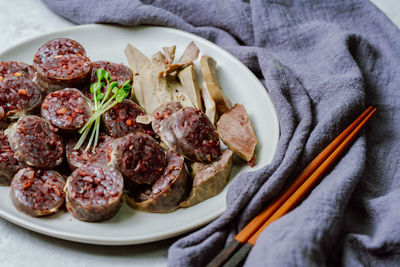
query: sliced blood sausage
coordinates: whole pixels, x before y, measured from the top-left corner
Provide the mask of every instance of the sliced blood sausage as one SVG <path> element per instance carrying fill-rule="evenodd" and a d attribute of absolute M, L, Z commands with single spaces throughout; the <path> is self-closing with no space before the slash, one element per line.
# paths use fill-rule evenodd
<path fill-rule="evenodd" d="M 8 61 L 6 62 L 0 62 L 0 81 L 1 81 L 7 77 L 22 77 L 31 80 L 34 78 L 36 72 L 34 67 L 30 65 L 20 62 L 12 61 Z"/>
<path fill-rule="evenodd" d="M 58 130 L 42 118 L 32 115 L 20 119 L 18 122 L 11 125 L 7 132 L 9 142 L 17 160 L 29 166 L 40 168 L 52 168 L 60 164 L 63 160 L 64 150 L 62 138 L 55 132 Z"/>
<path fill-rule="evenodd" d="M 147 134 L 140 132 L 135 132 L 115 140 L 108 149 L 107 154 L 107 160 L 109 165 L 112 166 L 120 171 L 128 182 L 132 182 L 140 184 L 152 184 L 160 177 L 166 164 L 165 154 L 163 150 L 153 137 Z"/>
<path fill-rule="evenodd" d="M 131 70 L 126 66 L 122 64 L 118 64 L 106 61 L 96 61 L 92 63 L 91 83 L 97 82 L 96 70 L 99 69 L 103 69 L 110 73 L 110 81 L 113 82 L 115 81 L 119 83 L 119 86 L 122 86 L 123 83 L 129 80 L 132 85 L 132 79 L 133 75 Z"/>
<path fill-rule="evenodd" d="M 90 83 L 94 83 L 97 82 L 96 70 L 99 69 L 103 69 L 110 73 L 110 82 L 118 82 L 118 87 L 121 87 L 126 81 L 130 80 L 130 84 L 132 84 L 133 78 L 133 74 L 129 67 L 126 66 L 122 64 L 119 64 L 106 61 L 96 61 L 92 63 L 91 79 Z M 93 96 L 89 90 L 85 90 L 84 92 L 87 97 L 91 98 Z M 105 91 L 103 87 L 102 92 L 104 92 Z"/>
<path fill-rule="evenodd" d="M 165 145 L 171 150 L 186 157 L 188 159 L 193 161 L 210 162 L 219 157 L 221 153 L 219 137 L 213 125 L 205 114 L 200 110 L 190 107 L 184 107 L 169 115 L 165 119 L 165 115 L 159 120 L 153 121 L 153 129 L 157 135 L 158 134 Z"/>
<path fill-rule="evenodd" d="M 6 77 L 0 84 L 0 119 L 7 118 L 21 112 L 32 113 L 36 112 L 40 106 L 42 99 L 42 93 L 39 87 L 35 83 L 30 80 L 24 78 L 14 77 Z"/>
<path fill-rule="evenodd" d="M 55 56 L 60 55 L 66 55 L 73 54 L 79 56 L 85 56 L 86 52 L 82 45 L 76 41 L 71 39 L 65 38 L 56 38 L 58 39 L 51 40 L 42 45 L 38 50 L 35 55 L 33 61 L 35 65 L 39 65 L 45 62 Z"/>
<path fill-rule="evenodd" d="M 89 164 L 97 163 L 103 165 L 107 164 L 106 156 L 107 154 L 107 150 L 111 143 L 114 139 L 109 136 L 105 135 L 100 135 L 98 141 L 99 142 L 94 151 L 91 147 L 89 150 L 85 151 L 87 142 L 83 143 L 83 144 L 78 150 L 73 150 L 78 140 L 79 139 L 72 139 L 67 143 L 66 150 L 66 155 L 68 163 L 71 169 L 71 171 Z"/>
<path fill-rule="evenodd" d="M 158 133 L 160 132 L 160 128 L 163 123 L 162 122 L 166 119 L 172 114 L 182 108 L 182 105 L 178 102 L 169 102 L 168 104 L 162 105 L 153 111 L 152 116 L 154 119 L 152 122 L 152 126 L 155 132 Z"/>
<path fill-rule="evenodd" d="M 161 177 L 151 186 L 149 186 L 144 190 L 140 192 L 133 192 L 127 196 L 127 203 L 134 208 L 142 211 L 164 213 L 174 211 L 179 205 L 179 204 L 186 195 L 188 182 L 187 175 L 184 164 L 184 158 L 171 151 L 166 152 L 167 165 Z"/>
<path fill-rule="evenodd" d="M 140 131 L 151 135 L 152 133 L 150 126 L 136 122 L 136 117 L 140 115 L 144 115 L 144 113 L 140 106 L 131 100 L 125 99 L 122 102 L 117 104 L 103 115 L 103 119 L 106 131 L 110 136 L 115 137 L 121 137 L 133 132 Z"/>
<path fill-rule="evenodd" d="M 92 112 L 89 104 L 89 100 L 82 92 L 77 89 L 71 88 L 68 88 L 48 94 L 45 98 L 42 104 L 41 113 L 44 118 L 53 125 L 64 130 L 76 130 L 84 126 L 89 119 Z"/>
<path fill-rule="evenodd" d="M 37 81 L 39 85 L 49 92 L 55 91 L 66 88 L 76 88 L 83 89 L 88 87 L 89 83 L 91 67 L 91 62 L 89 58 L 85 56 L 79 56 L 72 54 L 66 55 L 59 55 L 49 58 L 44 62 L 37 66 Z"/>
<path fill-rule="evenodd" d="M 23 168 L 14 177 L 11 184 L 11 198 L 13 203 L 17 209 L 31 216 L 36 217 L 53 214 L 57 212 L 64 203 L 65 195 L 63 189 L 65 185 L 65 180 L 58 172 L 51 170 L 38 170 L 31 168 Z"/>
<path fill-rule="evenodd" d="M 95 222 L 107 220 L 115 215 L 119 209 L 121 204 L 123 192 L 123 177 L 118 171 L 113 168 L 103 166 L 94 164 L 76 169 L 67 179 L 66 192 L 66 208 L 73 216 L 80 220 L 85 221 Z"/>
<path fill-rule="evenodd" d="M 12 150 L 7 137 L 1 129 L 0 134 L 0 185 L 9 185 L 12 179 L 15 174 L 19 169 L 23 168 L 23 165 L 17 161 Z"/>

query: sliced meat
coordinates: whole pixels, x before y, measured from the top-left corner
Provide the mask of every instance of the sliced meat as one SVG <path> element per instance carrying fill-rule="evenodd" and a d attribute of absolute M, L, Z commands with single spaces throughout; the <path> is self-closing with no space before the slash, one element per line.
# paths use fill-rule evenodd
<path fill-rule="evenodd" d="M 169 117 L 159 120 L 155 120 L 153 123 L 153 129 L 157 135 L 158 134 L 165 145 L 171 150 L 183 156 L 192 161 L 209 162 L 219 157 L 220 153 L 221 153 L 219 137 L 213 125 L 204 113 L 197 109 L 189 107 L 185 107 L 167 116 Z"/>
<path fill-rule="evenodd" d="M 42 100 L 42 93 L 39 87 L 34 83 L 30 80 L 21 77 L 8 77 L 3 80 L 0 84 L 0 119 L 8 118 L 15 115 L 19 116 L 22 113 L 35 113 L 40 107 Z"/>
<path fill-rule="evenodd" d="M 214 196 L 215 196 L 221 192 L 229 180 L 230 175 L 232 167 L 232 159 L 233 153 L 230 149 L 225 149 L 222 153 L 221 157 L 213 162 L 207 163 L 202 163 L 196 162 L 191 165 L 193 182 L 193 187 L 189 196 L 186 200 L 180 203 L 180 207 L 189 207 L 199 203 Z"/>
<path fill-rule="evenodd" d="M 182 108 L 182 107 L 181 103 L 177 102 L 170 102 L 166 104 L 161 106 L 155 110 L 152 114 L 152 119 L 151 117 L 152 122 L 152 126 L 155 132 L 158 133 L 162 130 L 160 128 L 163 123 L 164 125 L 163 121 L 169 117 L 172 114 L 176 112 Z"/>
<path fill-rule="evenodd" d="M 246 110 L 242 104 L 235 104 L 235 106 L 229 111 L 223 114 L 217 123 L 217 130 L 221 138 L 225 144 L 239 156 L 245 160 L 250 161 L 253 157 L 255 149 L 257 143 L 257 139 L 255 135 L 252 127 Z"/>
<path fill-rule="evenodd" d="M 58 165 L 62 162 L 64 154 L 64 150 L 62 138 L 55 132 L 58 130 L 42 118 L 32 115 L 22 118 L 8 128 L 6 132 L 11 147 L 17 160 L 29 166 L 40 168 L 52 168 Z"/>
<path fill-rule="evenodd" d="M 121 137 L 126 135 L 130 133 L 139 131 L 152 135 L 151 127 L 148 125 L 137 123 L 136 120 L 137 116 L 144 115 L 143 109 L 131 100 L 125 99 L 122 102 L 117 104 L 103 115 L 103 119 L 106 131 L 110 136 L 115 137 Z"/>
<path fill-rule="evenodd" d="M 175 76 L 167 75 L 168 76 L 159 75 L 158 82 L 158 89 L 156 93 L 159 100 L 159 103 L 164 104 L 171 102 L 171 101 L 176 102 L 180 102 L 183 106 L 190 107 L 194 107 L 194 105 L 184 89 L 180 81 Z"/>
<path fill-rule="evenodd" d="M 175 55 L 176 45 L 175 45 L 168 47 L 164 47 L 162 48 L 166 59 L 167 60 L 166 64 L 168 65 L 173 63 Z"/>
<path fill-rule="evenodd" d="M 167 151 L 166 154 L 167 164 L 161 177 L 152 185 L 139 192 L 133 192 L 126 198 L 129 205 L 136 209 L 148 212 L 166 213 L 175 210 L 186 194 L 188 181 L 187 178 L 187 173 L 185 169 L 183 156 L 182 157 L 171 151 Z"/>
<path fill-rule="evenodd" d="M 103 69 L 110 73 L 110 82 L 118 82 L 118 87 L 121 87 L 125 82 L 129 80 L 131 85 L 133 80 L 133 75 L 131 70 L 126 66 L 122 64 L 113 63 L 108 61 L 96 61 L 92 63 L 91 79 L 90 83 L 94 83 L 97 82 L 96 70 L 99 69 Z M 86 96 L 90 98 L 94 97 L 93 96 L 89 90 L 85 90 L 84 92 Z M 105 87 L 103 87 L 102 92 L 104 93 L 105 91 Z"/>
<path fill-rule="evenodd" d="M 79 129 L 85 125 L 91 116 L 92 112 L 89 102 L 90 100 L 86 97 L 83 94 L 80 90 L 72 88 L 67 88 L 49 94 L 45 98 L 42 104 L 41 113 L 43 118 L 44 118 L 53 125 L 63 130 L 75 130 Z"/>
<path fill-rule="evenodd" d="M 15 157 L 14 152 L 13 152 L 9 143 L 8 139 L 3 130 L 1 130 L 0 133 L 0 185 L 9 185 L 12 179 L 19 169 L 23 168 L 23 164 L 19 163 Z"/>
<path fill-rule="evenodd" d="M 38 50 L 35 55 L 33 61 L 35 65 L 39 65 L 51 59 L 52 57 L 60 55 L 67 55 L 71 54 L 79 56 L 85 56 L 86 52 L 82 45 L 76 41 L 71 39 L 65 38 L 56 38 L 58 39 L 51 40 L 42 45 Z"/>
<path fill-rule="evenodd" d="M 37 69 L 37 81 L 40 86 L 44 88 L 47 92 L 51 92 L 66 88 L 76 88 L 83 89 L 88 87 L 90 82 L 91 62 L 89 58 L 85 56 L 80 56 L 73 54 L 69 54 L 67 55 L 59 55 L 49 58 L 44 62 L 36 67 Z"/>
<path fill-rule="evenodd" d="M 64 203 L 65 195 L 63 189 L 65 185 L 65 180 L 58 172 L 51 170 L 38 170 L 31 168 L 24 168 L 17 173 L 11 183 L 11 198 L 13 203 L 17 209 L 31 216 L 36 217 L 48 215 L 56 213 L 61 208 Z"/>
<path fill-rule="evenodd" d="M 144 97 L 144 92 L 146 89 L 145 85 L 146 75 L 151 65 L 151 61 L 144 55 L 135 47 L 129 44 L 128 45 L 125 50 L 125 54 L 127 58 L 130 67 L 134 75 L 133 80 L 133 86 L 131 95 L 133 99 L 137 101 L 141 107 L 146 108 Z"/>
<path fill-rule="evenodd" d="M 36 70 L 33 66 L 20 62 L 12 61 L 8 61 L 6 62 L 0 62 L 0 82 L 4 80 L 7 77 L 23 77 L 27 79 L 31 80 L 34 78 Z"/>
<path fill-rule="evenodd" d="M 216 104 L 216 108 L 219 115 L 221 115 L 231 109 L 232 105 L 230 100 L 224 93 L 221 88 L 218 81 L 216 63 L 214 59 L 208 56 L 202 56 L 200 60 L 201 71 L 204 79 L 205 85 L 211 97 Z"/>
<path fill-rule="evenodd" d="M 189 44 L 183 53 L 181 57 L 178 62 L 179 63 L 189 63 L 194 61 L 198 58 L 199 54 L 199 49 L 193 41 L 189 43 Z"/>
<path fill-rule="evenodd" d="M 123 187 L 123 177 L 116 169 L 94 164 L 96 165 L 90 165 L 76 169 L 67 179 L 66 192 L 66 208 L 73 216 L 82 221 L 97 222 L 109 219 L 117 213 L 122 203 Z"/>
<path fill-rule="evenodd" d="M 207 87 L 203 81 L 203 84 L 201 88 L 201 93 L 204 104 L 205 113 L 212 123 L 215 124 L 218 118 L 218 114 L 217 114 L 215 101 L 213 100 L 211 95 Z"/>
<path fill-rule="evenodd" d="M 195 68 L 193 64 L 191 64 L 182 70 L 178 73 L 178 77 L 182 85 L 183 92 L 185 93 L 192 104 L 195 108 L 202 110 L 202 102 L 199 88 L 195 71 Z"/>
<path fill-rule="evenodd" d="M 165 154 L 163 150 L 153 137 L 147 134 L 140 132 L 135 132 L 120 138 L 113 141 L 110 148 L 108 149 L 107 158 L 109 165 L 119 170 L 128 182 L 142 184 L 152 184 L 158 179 L 163 172 L 166 164 Z"/>
<path fill-rule="evenodd" d="M 75 150 L 74 148 L 78 140 L 77 138 L 69 140 L 66 146 L 66 155 L 69 166 L 71 170 L 74 170 L 81 167 L 85 166 L 85 165 L 97 163 L 97 164 L 106 165 L 107 163 L 106 157 L 108 148 L 110 144 L 114 139 L 104 134 L 100 134 L 98 140 L 98 144 L 94 150 L 91 148 L 85 151 L 87 145 L 87 141 L 83 143 L 79 149 Z"/>
<path fill-rule="evenodd" d="M 0 130 L 6 130 L 12 122 L 11 120 L 7 119 L 2 119 L 4 120 L 0 120 Z"/>

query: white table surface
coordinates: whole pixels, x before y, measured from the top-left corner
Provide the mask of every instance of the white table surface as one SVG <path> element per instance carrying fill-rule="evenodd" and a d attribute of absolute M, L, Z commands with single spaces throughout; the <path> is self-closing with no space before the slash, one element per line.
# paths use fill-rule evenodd
<path fill-rule="evenodd" d="M 0 266 L 14 267 L 25 266 L 35 267 L 90 266 L 102 267 L 135 266 L 166 266 L 167 254 L 167 249 L 177 238 L 142 245 L 113 247 L 89 245 L 71 242 L 49 237 L 29 231 L 0 218 Z M 0 29 L 2 29 L 0 39 L 0 52 L 26 39 L 46 33 L 70 27 L 74 24 L 54 14 L 40 0 L 0 0 Z M 396 25 L 400 28 L 400 0 L 371 0 L 389 16 Z"/>

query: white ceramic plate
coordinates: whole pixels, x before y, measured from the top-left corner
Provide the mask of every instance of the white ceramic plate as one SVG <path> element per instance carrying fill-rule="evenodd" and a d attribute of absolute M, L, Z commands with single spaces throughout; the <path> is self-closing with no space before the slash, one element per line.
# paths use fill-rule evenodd
<path fill-rule="evenodd" d="M 66 30 L 40 36 L 24 42 L 0 54 L 0 61 L 20 61 L 31 63 L 35 52 L 42 44 L 49 40 L 60 37 L 68 37 L 76 40 L 84 46 L 89 57 L 93 60 L 108 60 L 113 62 L 128 64 L 123 51 L 129 42 L 137 47 L 146 55 L 150 57 L 164 46 L 177 45 L 177 59 L 191 40 L 200 48 L 201 54 L 212 56 L 217 62 L 221 86 L 233 103 L 241 103 L 245 105 L 255 129 L 259 142 L 257 149 L 257 163 L 254 170 L 271 162 L 277 146 L 279 135 L 279 125 L 275 109 L 264 87 L 248 68 L 230 54 L 214 44 L 198 36 L 178 30 L 169 28 L 148 26 L 129 28 L 115 26 L 95 25 L 76 26 Z M 144 243 L 163 239 L 177 235 L 196 228 L 205 224 L 221 215 L 226 208 L 225 200 L 228 186 L 220 194 L 193 207 L 185 209 L 180 209 L 168 214 L 154 214 L 137 211 L 132 209 L 125 203 L 115 217 L 105 222 L 99 223 L 88 223 L 79 221 L 63 210 L 55 215 L 44 218 L 33 218 L 17 211 L 11 202 L 9 195 L 9 187 L 0 187 L 0 216 L 18 225 L 46 235 L 79 242 L 95 244 L 120 245 Z M 231 181 L 239 172 L 252 170 L 248 165 L 244 164 L 239 166 L 234 166 L 231 177 Z"/>

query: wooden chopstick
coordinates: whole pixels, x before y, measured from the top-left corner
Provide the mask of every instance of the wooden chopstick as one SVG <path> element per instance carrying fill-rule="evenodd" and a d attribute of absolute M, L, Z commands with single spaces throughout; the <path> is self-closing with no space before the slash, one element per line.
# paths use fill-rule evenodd
<path fill-rule="evenodd" d="M 297 204 L 316 183 L 322 176 L 325 172 L 343 152 L 363 126 L 376 110 L 370 106 L 315 158 L 298 176 L 290 187 L 285 190 L 269 204 L 265 210 L 258 215 L 248 224 L 241 231 L 228 245 L 225 249 L 220 252 L 207 266 L 220 266 L 226 262 L 240 247 L 241 249 L 226 264 L 237 263 L 239 259 L 244 260 L 248 253 L 262 231 L 271 223 L 286 213 Z M 304 188 L 303 186 L 308 178 L 313 181 L 308 183 Z M 290 197 L 296 192 L 296 197 Z"/>

